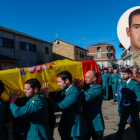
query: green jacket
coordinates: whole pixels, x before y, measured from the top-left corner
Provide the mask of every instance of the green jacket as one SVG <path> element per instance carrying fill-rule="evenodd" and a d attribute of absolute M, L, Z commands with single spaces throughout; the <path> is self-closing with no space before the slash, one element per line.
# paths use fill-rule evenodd
<path fill-rule="evenodd" d="M 123 77 L 120 76 L 122 75 L 118 76 L 116 87 L 117 91 L 117 95 L 118 105 L 120 104 L 119 91 L 120 86 L 123 82 L 123 80 L 124 82 Z"/>
<path fill-rule="evenodd" d="M 25 106 L 20 107 L 13 103 L 10 104 L 10 108 L 14 117 L 17 118 L 25 118 L 24 121 L 24 139 L 29 140 L 37 140 L 35 139 L 42 140 L 53 140 L 50 128 L 48 122 L 48 104 L 45 98 L 44 99 L 44 95 L 39 93 L 40 94 L 35 95 L 31 98 L 28 101 Z"/>
<path fill-rule="evenodd" d="M 3 99 L 0 98 L 0 140 L 6 140 L 6 135 L 5 131 L 6 127 L 6 109 L 5 102 L 1 100 Z"/>
<path fill-rule="evenodd" d="M 110 74 L 108 72 L 107 74 L 105 73 L 101 75 L 102 82 L 102 86 L 109 86 L 109 82 Z"/>
<path fill-rule="evenodd" d="M 65 96 L 64 100 L 63 100 L 59 103 L 57 103 L 50 98 L 51 97 L 47 98 L 47 99 L 49 103 L 54 109 L 54 110 L 58 112 L 58 111 L 62 111 L 62 114 L 58 130 L 60 131 L 58 132 L 64 132 L 68 135 L 72 137 L 81 136 L 87 133 L 87 126 L 85 122 L 84 117 L 83 117 L 81 109 L 82 105 L 82 96 L 74 85 L 72 85 L 68 90 L 63 92 Z"/>
<path fill-rule="evenodd" d="M 117 82 L 117 80 L 120 75 L 119 73 L 112 73 L 110 76 L 109 81 L 109 85 L 112 86 L 112 85 L 115 86 Z"/>
<path fill-rule="evenodd" d="M 91 86 L 87 85 L 86 84 L 82 90 L 84 99 L 82 110 L 85 120 L 87 124 L 89 132 L 90 131 L 103 131 L 105 129 L 104 124 L 104 122 L 102 112 L 103 93 L 101 85 L 95 84 Z"/>

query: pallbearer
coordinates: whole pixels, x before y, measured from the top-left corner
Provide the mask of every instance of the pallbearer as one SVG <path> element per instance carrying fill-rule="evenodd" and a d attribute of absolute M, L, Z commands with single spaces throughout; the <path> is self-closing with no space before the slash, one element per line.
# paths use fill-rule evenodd
<path fill-rule="evenodd" d="M 81 110 L 82 104 L 82 95 L 72 83 L 72 76 L 70 72 L 66 71 L 62 71 L 59 75 L 58 73 L 58 85 L 63 89 L 62 96 L 62 101 L 59 103 L 57 103 L 49 97 L 49 94 L 47 86 L 44 85 L 43 90 L 43 92 L 47 99 L 49 103 L 49 104 L 57 112 L 62 111 L 62 114 L 58 130 L 61 137 L 61 140 L 83 140 L 84 136 L 87 132 L 87 126 Z"/>
<path fill-rule="evenodd" d="M 52 135 L 48 121 L 48 104 L 43 94 L 40 93 L 41 86 L 38 80 L 36 79 L 30 79 L 25 82 L 25 87 L 24 91 L 26 95 L 29 99 L 25 106 L 20 107 L 15 104 L 17 98 L 22 94 L 17 92 L 19 91 L 15 91 L 13 95 L 11 95 L 10 102 L 10 108 L 12 113 L 15 118 L 25 118 L 24 121 L 24 140 L 38 140 L 36 139 L 43 140 L 53 140 Z"/>
<path fill-rule="evenodd" d="M 0 80 L 0 140 L 6 140 L 6 138 L 7 140 L 5 131 L 6 127 L 6 106 L 4 101 L 2 100 L 1 95 L 3 93 L 4 89 L 4 85 Z"/>
<path fill-rule="evenodd" d="M 104 126 L 104 122 L 102 114 L 102 107 L 103 97 L 103 93 L 101 85 L 97 84 L 98 75 L 96 71 L 92 70 L 91 70 L 87 72 L 85 76 L 85 83 L 86 83 L 82 89 L 79 89 L 81 92 L 83 96 L 83 103 L 82 110 L 85 120 L 87 124 L 88 129 L 88 133 L 85 135 L 84 140 L 90 140 L 91 136 L 93 140 L 103 140 L 103 132 L 105 127 Z M 78 87 L 80 87 L 80 81 L 77 80 L 76 85 Z"/>

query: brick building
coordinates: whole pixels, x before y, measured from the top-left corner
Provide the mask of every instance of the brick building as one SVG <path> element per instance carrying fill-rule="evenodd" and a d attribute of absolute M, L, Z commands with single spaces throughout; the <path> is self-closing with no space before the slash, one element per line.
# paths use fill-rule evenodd
<path fill-rule="evenodd" d="M 87 47 L 88 53 L 90 55 L 94 56 L 94 61 L 97 61 L 95 62 L 101 66 L 104 65 L 108 67 L 108 66 L 112 65 L 115 61 L 115 48 L 114 46 L 110 44 L 104 43 L 101 42 L 101 43 L 94 44 L 90 46 Z"/>
<path fill-rule="evenodd" d="M 31 66 L 40 64 L 45 63 L 47 63 L 53 60 L 52 51 L 52 44 L 48 42 L 31 36 L 24 33 L 23 33 L 13 30 L 0 26 L 0 54 L 5 56 L 13 58 L 21 61 L 21 64 L 20 62 L 19 67 Z"/>
<path fill-rule="evenodd" d="M 91 56 L 87 56 L 87 50 L 75 45 L 59 39 L 58 39 L 56 40 L 55 40 L 52 42 L 53 46 L 53 60 L 58 60 L 67 59 L 79 61 L 90 60 L 92 59 L 93 61 L 93 57 Z"/>

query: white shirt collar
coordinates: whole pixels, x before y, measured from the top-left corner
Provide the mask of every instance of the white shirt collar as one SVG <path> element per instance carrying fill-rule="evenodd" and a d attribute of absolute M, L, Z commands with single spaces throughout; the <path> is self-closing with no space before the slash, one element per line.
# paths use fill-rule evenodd
<path fill-rule="evenodd" d="M 127 86 L 128 85 L 131 79 L 131 78 L 125 82 L 127 82 Z"/>
<path fill-rule="evenodd" d="M 71 84 L 66 90 L 67 92 L 72 85 L 73 87 L 73 84 Z"/>
<path fill-rule="evenodd" d="M 89 86 L 91 87 L 96 84 L 96 83 Z"/>

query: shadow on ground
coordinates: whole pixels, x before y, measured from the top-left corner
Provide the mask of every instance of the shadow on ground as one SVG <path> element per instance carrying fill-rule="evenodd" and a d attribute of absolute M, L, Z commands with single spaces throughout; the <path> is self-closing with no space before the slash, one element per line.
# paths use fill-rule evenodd
<path fill-rule="evenodd" d="M 130 127 L 126 129 L 125 128 L 122 140 L 137 140 L 135 131 L 134 127 Z M 105 136 L 104 135 L 104 140 L 113 140 L 115 138 L 116 134 L 116 133 L 112 134 L 109 135 Z"/>

